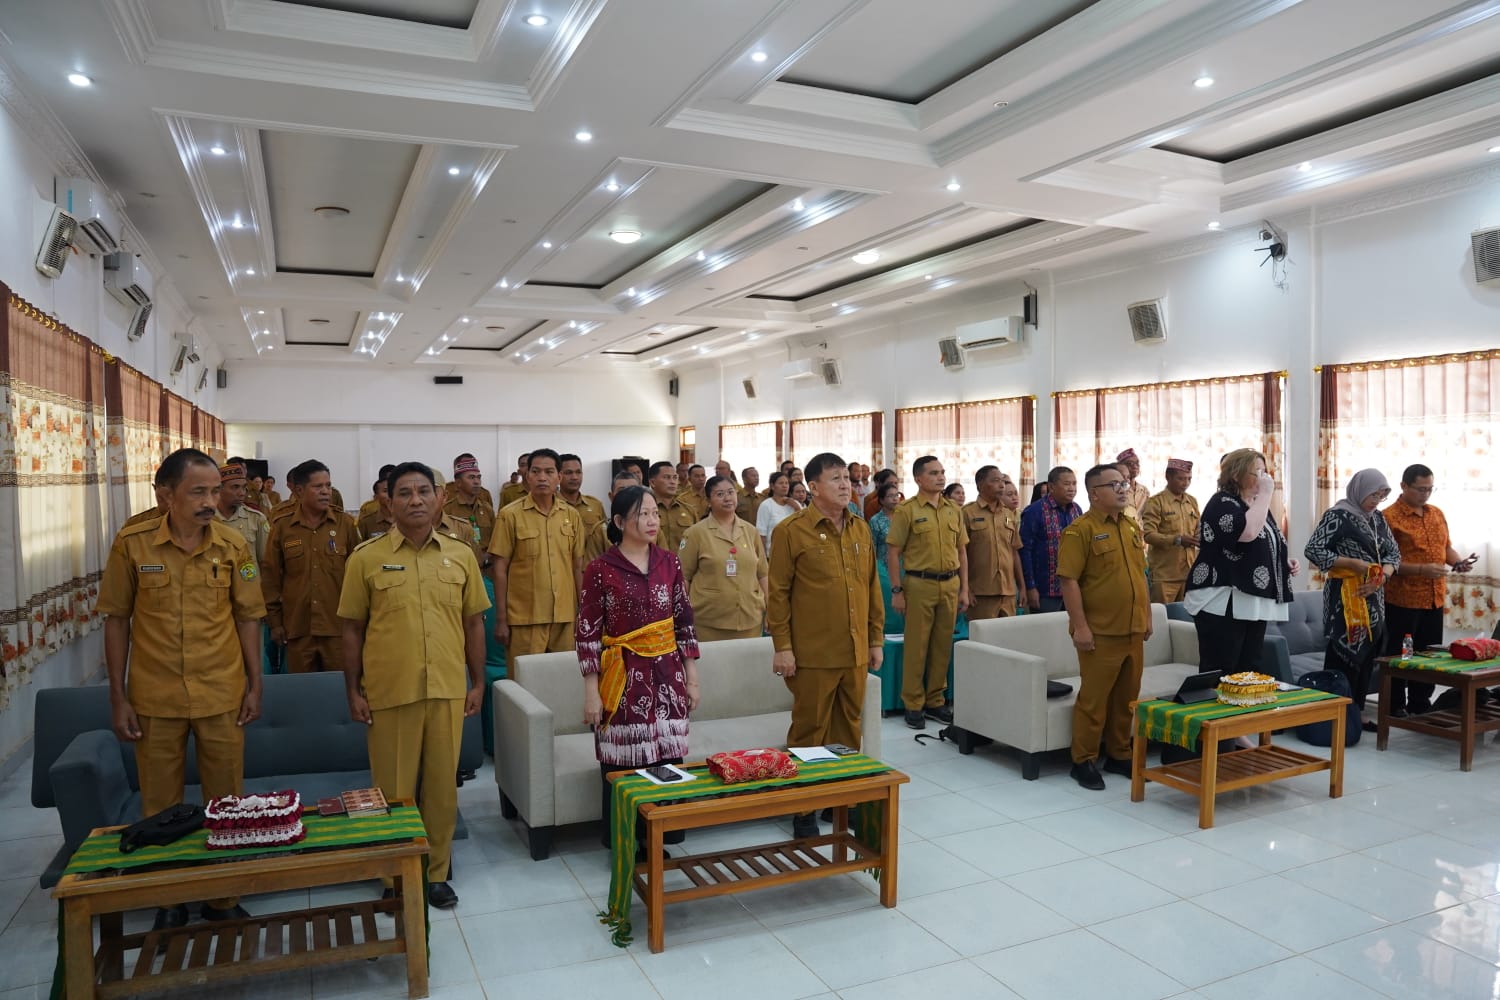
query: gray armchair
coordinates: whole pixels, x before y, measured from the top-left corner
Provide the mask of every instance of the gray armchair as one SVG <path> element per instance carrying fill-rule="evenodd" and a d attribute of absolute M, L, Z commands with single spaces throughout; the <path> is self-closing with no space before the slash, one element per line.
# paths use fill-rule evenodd
<path fill-rule="evenodd" d="M 1322 631 L 1322 591 L 1295 591 L 1288 622 L 1269 622 L 1265 635 L 1262 662 L 1266 672 L 1285 682 L 1293 683 L 1305 673 L 1322 669 L 1327 640 Z M 1192 618 L 1180 601 L 1166 605 L 1168 619 L 1191 622 Z"/>

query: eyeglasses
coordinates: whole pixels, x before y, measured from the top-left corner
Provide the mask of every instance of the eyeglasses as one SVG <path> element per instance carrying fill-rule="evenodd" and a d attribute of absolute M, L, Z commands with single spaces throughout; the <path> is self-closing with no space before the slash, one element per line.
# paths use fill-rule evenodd
<path fill-rule="evenodd" d="M 1408 486 L 1406 488 L 1419 495 L 1425 496 L 1429 496 L 1434 492 L 1435 488 L 1434 486 L 1421 487 Z"/>
<path fill-rule="evenodd" d="M 1111 488 L 1119 492 L 1127 491 L 1129 487 L 1129 483 L 1123 480 L 1117 480 L 1108 482 L 1095 484 L 1089 489 Z"/>

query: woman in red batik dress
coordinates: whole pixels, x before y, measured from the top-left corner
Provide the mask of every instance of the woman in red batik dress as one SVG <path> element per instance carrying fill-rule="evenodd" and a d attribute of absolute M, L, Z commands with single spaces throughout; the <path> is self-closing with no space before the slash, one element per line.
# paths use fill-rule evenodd
<path fill-rule="evenodd" d="M 601 773 L 681 762 L 688 749 L 689 712 L 700 704 L 696 661 L 699 653 L 691 607 L 677 555 L 654 544 L 661 520 L 651 491 L 631 486 L 613 497 L 608 535 L 613 546 L 586 567 L 574 636 L 585 687 L 585 722 L 593 727 Z M 611 786 L 604 779 L 602 807 L 605 846 L 610 846 Z M 681 843 L 681 831 L 666 836 L 669 843 Z"/>

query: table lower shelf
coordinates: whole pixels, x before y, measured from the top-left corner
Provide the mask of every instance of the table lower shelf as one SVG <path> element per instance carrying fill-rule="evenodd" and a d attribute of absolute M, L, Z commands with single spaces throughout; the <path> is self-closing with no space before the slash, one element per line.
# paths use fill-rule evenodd
<path fill-rule="evenodd" d="M 1331 767 L 1329 758 L 1316 757 L 1284 746 L 1269 744 L 1220 754 L 1217 759 L 1217 770 L 1214 785 L 1216 792 L 1231 791 L 1301 774 L 1327 770 Z M 1145 769 L 1145 779 L 1195 794 L 1203 788 L 1202 759 L 1194 759 L 1174 764 Z"/>
<path fill-rule="evenodd" d="M 779 884 L 867 869 L 881 864 L 880 854 L 861 843 L 850 833 L 840 832 L 816 837 L 794 839 L 776 843 L 673 858 L 662 862 L 664 887 L 668 875 L 677 870 L 693 884 L 673 889 L 663 889 L 663 899 L 666 904 L 769 887 Z M 648 864 L 642 863 L 635 868 L 634 886 L 644 900 L 649 892 Z M 829 856 L 818 853 L 817 847 L 832 847 Z M 839 844 L 844 847 L 846 860 L 839 861 Z"/>
<path fill-rule="evenodd" d="M 179 928 L 126 935 L 101 942 L 95 963 L 100 972 L 96 995 L 101 998 L 119 997 L 293 969 L 309 968 L 405 952 L 400 899 L 341 904 L 228 921 L 192 924 Z M 127 971 L 125 962 L 127 952 L 140 951 Z M 392 916 L 396 919 L 382 927 L 376 916 Z"/>

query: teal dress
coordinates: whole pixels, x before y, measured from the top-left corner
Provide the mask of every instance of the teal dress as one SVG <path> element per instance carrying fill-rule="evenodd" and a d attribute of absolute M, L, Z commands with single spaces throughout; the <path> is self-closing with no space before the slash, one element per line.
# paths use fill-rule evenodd
<path fill-rule="evenodd" d="M 886 562 L 887 552 L 887 538 L 890 527 L 889 515 L 883 510 L 879 510 L 870 520 L 869 524 L 874 541 L 877 567 L 883 597 L 885 612 L 885 620 L 884 633 L 889 634 L 900 634 L 904 632 L 904 617 L 895 610 L 892 605 L 891 583 Z"/>

